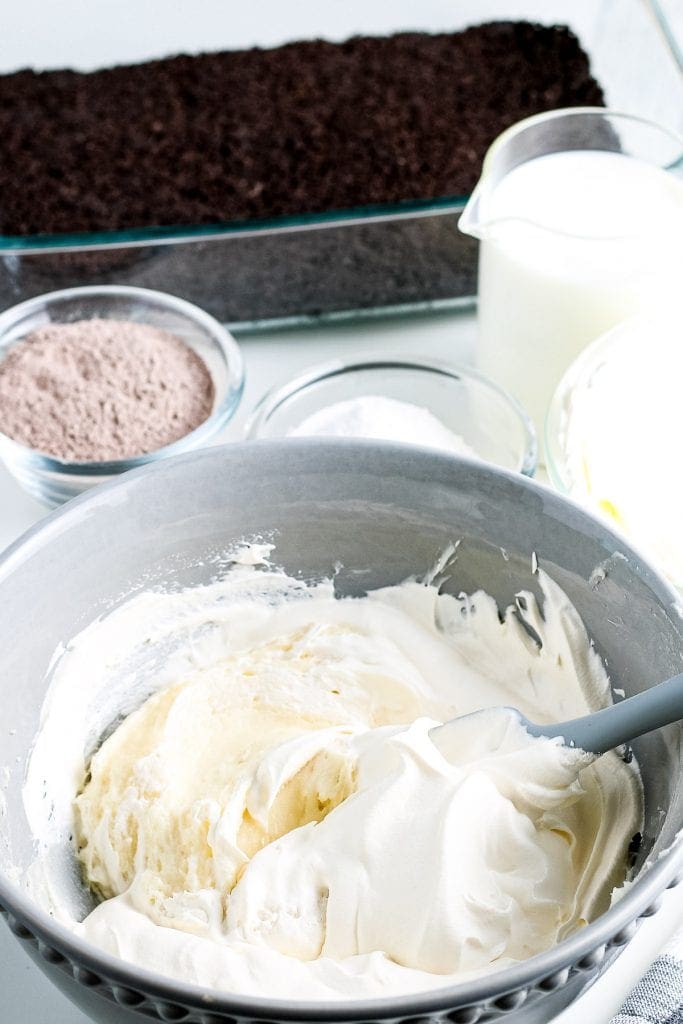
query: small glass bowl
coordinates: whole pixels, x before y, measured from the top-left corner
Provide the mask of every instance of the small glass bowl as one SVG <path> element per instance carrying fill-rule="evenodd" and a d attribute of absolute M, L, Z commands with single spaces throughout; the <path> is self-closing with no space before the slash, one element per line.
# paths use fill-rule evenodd
<path fill-rule="evenodd" d="M 177 441 L 150 452 L 124 459 L 99 462 L 64 461 L 17 442 L 0 432 L 0 458 L 26 491 L 48 506 L 55 507 L 95 485 L 130 469 L 176 454 L 205 446 L 213 442 L 234 414 L 240 402 L 244 384 L 244 373 L 241 353 L 231 334 L 214 318 L 190 302 L 165 293 L 136 287 L 114 286 L 71 287 L 41 295 L 10 308 L 0 315 L 0 361 L 10 348 L 32 331 L 51 322 L 62 323 L 95 318 L 125 320 L 148 324 L 166 330 L 181 339 L 202 358 L 212 377 L 215 394 L 213 412 L 201 425 Z"/>
<path fill-rule="evenodd" d="M 663 304 L 656 308 L 630 317 L 604 333 L 584 349 L 565 372 L 551 400 L 545 423 L 545 449 L 549 482 L 562 494 L 570 496 L 627 538 L 630 543 L 662 571 L 679 590 L 683 590 L 683 549 L 680 518 L 683 489 L 678 459 L 678 427 L 683 356 L 680 345 L 679 310 L 673 305 Z"/>
<path fill-rule="evenodd" d="M 347 361 L 339 360 L 317 366 L 285 384 L 268 391 L 256 407 L 246 426 L 246 437 L 250 439 L 286 436 L 311 415 L 335 403 L 364 396 L 382 396 L 428 409 L 447 428 L 460 437 L 483 460 L 532 477 L 537 466 L 537 445 L 534 427 L 520 404 L 494 383 L 470 369 L 463 369 L 443 362 L 366 357 Z"/>

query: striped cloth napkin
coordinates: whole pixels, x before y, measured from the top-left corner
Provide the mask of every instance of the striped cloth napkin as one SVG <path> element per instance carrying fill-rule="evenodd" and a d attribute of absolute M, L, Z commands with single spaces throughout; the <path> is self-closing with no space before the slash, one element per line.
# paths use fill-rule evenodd
<path fill-rule="evenodd" d="M 654 962 L 627 999 L 620 1011 L 612 1020 L 611 1024 L 683 1024 L 683 929 L 671 941 Z"/>

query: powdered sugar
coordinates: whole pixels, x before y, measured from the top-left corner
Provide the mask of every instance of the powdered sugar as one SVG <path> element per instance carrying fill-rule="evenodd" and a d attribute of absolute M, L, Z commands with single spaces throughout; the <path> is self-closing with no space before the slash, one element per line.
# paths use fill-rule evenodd
<path fill-rule="evenodd" d="M 473 457 L 477 455 L 461 437 L 450 430 L 426 408 L 386 397 L 369 395 L 335 403 L 311 414 L 288 433 L 292 436 L 324 435 L 328 436 L 359 437 L 419 444 Z"/>

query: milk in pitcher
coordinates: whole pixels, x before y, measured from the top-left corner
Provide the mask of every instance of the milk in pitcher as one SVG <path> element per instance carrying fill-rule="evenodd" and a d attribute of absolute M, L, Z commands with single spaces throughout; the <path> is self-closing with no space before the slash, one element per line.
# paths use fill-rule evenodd
<path fill-rule="evenodd" d="M 658 307 L 662 300 L 683 292 L 683 182 L 668 170 L 622 152 L 576 149 L 537 156 L 512 168 L 487 192 L 479 197 L 477 215 L 479 222 L 471 232 L 480 236 L 478 366 L 525 405 L 542 437 L 544 420 L 553 390 L 572 361 L 585 345 L 631 314 Z"/>

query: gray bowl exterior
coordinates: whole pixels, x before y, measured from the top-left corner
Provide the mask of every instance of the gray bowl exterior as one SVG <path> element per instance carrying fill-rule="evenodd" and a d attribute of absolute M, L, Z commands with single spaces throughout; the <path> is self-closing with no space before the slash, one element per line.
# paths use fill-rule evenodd
<path fill-rule="evenodd" d="M 211 557 L 242 538 L 264 537 L 276 542 L 275 562 L 306 579 L 334 573 L 339 593 L 355 594 L 425 572 L 449 542 L 461 541 L 441 588 L 455 592 L 483 587 L 506 605 L 520 588 L 538 589 L 531 567 L 531 552 L 574 601 L 615 683 L 630 695 L 681 670 L 683 625 L 674 592 L 637 555 L 605 527 L 569 501 L 524 478 L 474 462 L 406 446 L 311 439 L 248 443 L 204 450 L 135 471 L 66 505 L 14 546 L 0 563 L 0 647 L 2 651 L 0 765 L 10 766 L 5 815 L 0 814 L 0 904 L 13 931 L 49 978 L 92 1018 L 104 1024 L 128 1024 L 147 1019 L 205 1024 L 277 1021 L 449 1021 L 455 1024 L 495 1021 L 536 1024 L 549 1021 L 602 972 L 634 934 L 639 920 L 655 911 L 661 893 L 683 870 L 683 851 L 674 838 L 683 825 L 682 729 L 676 725 L 634 743 L 644 780 L 646 819 L 638 863 L 649 862 L 642 876 L 607 913 L 556 948 L 519 965 L 477 981 L 414 996 L 350 1003 L 316 1003 L 235 997 L 168 980 L 108 956 L 78 940 L 40 908 L 16 882 L 11 868 L 26 869 L 34 856 L 21 799 L 26 760 L 38 726 L 49 665 L 56 647 L 140 587 L 201 584 L 217 571 Z"/>

